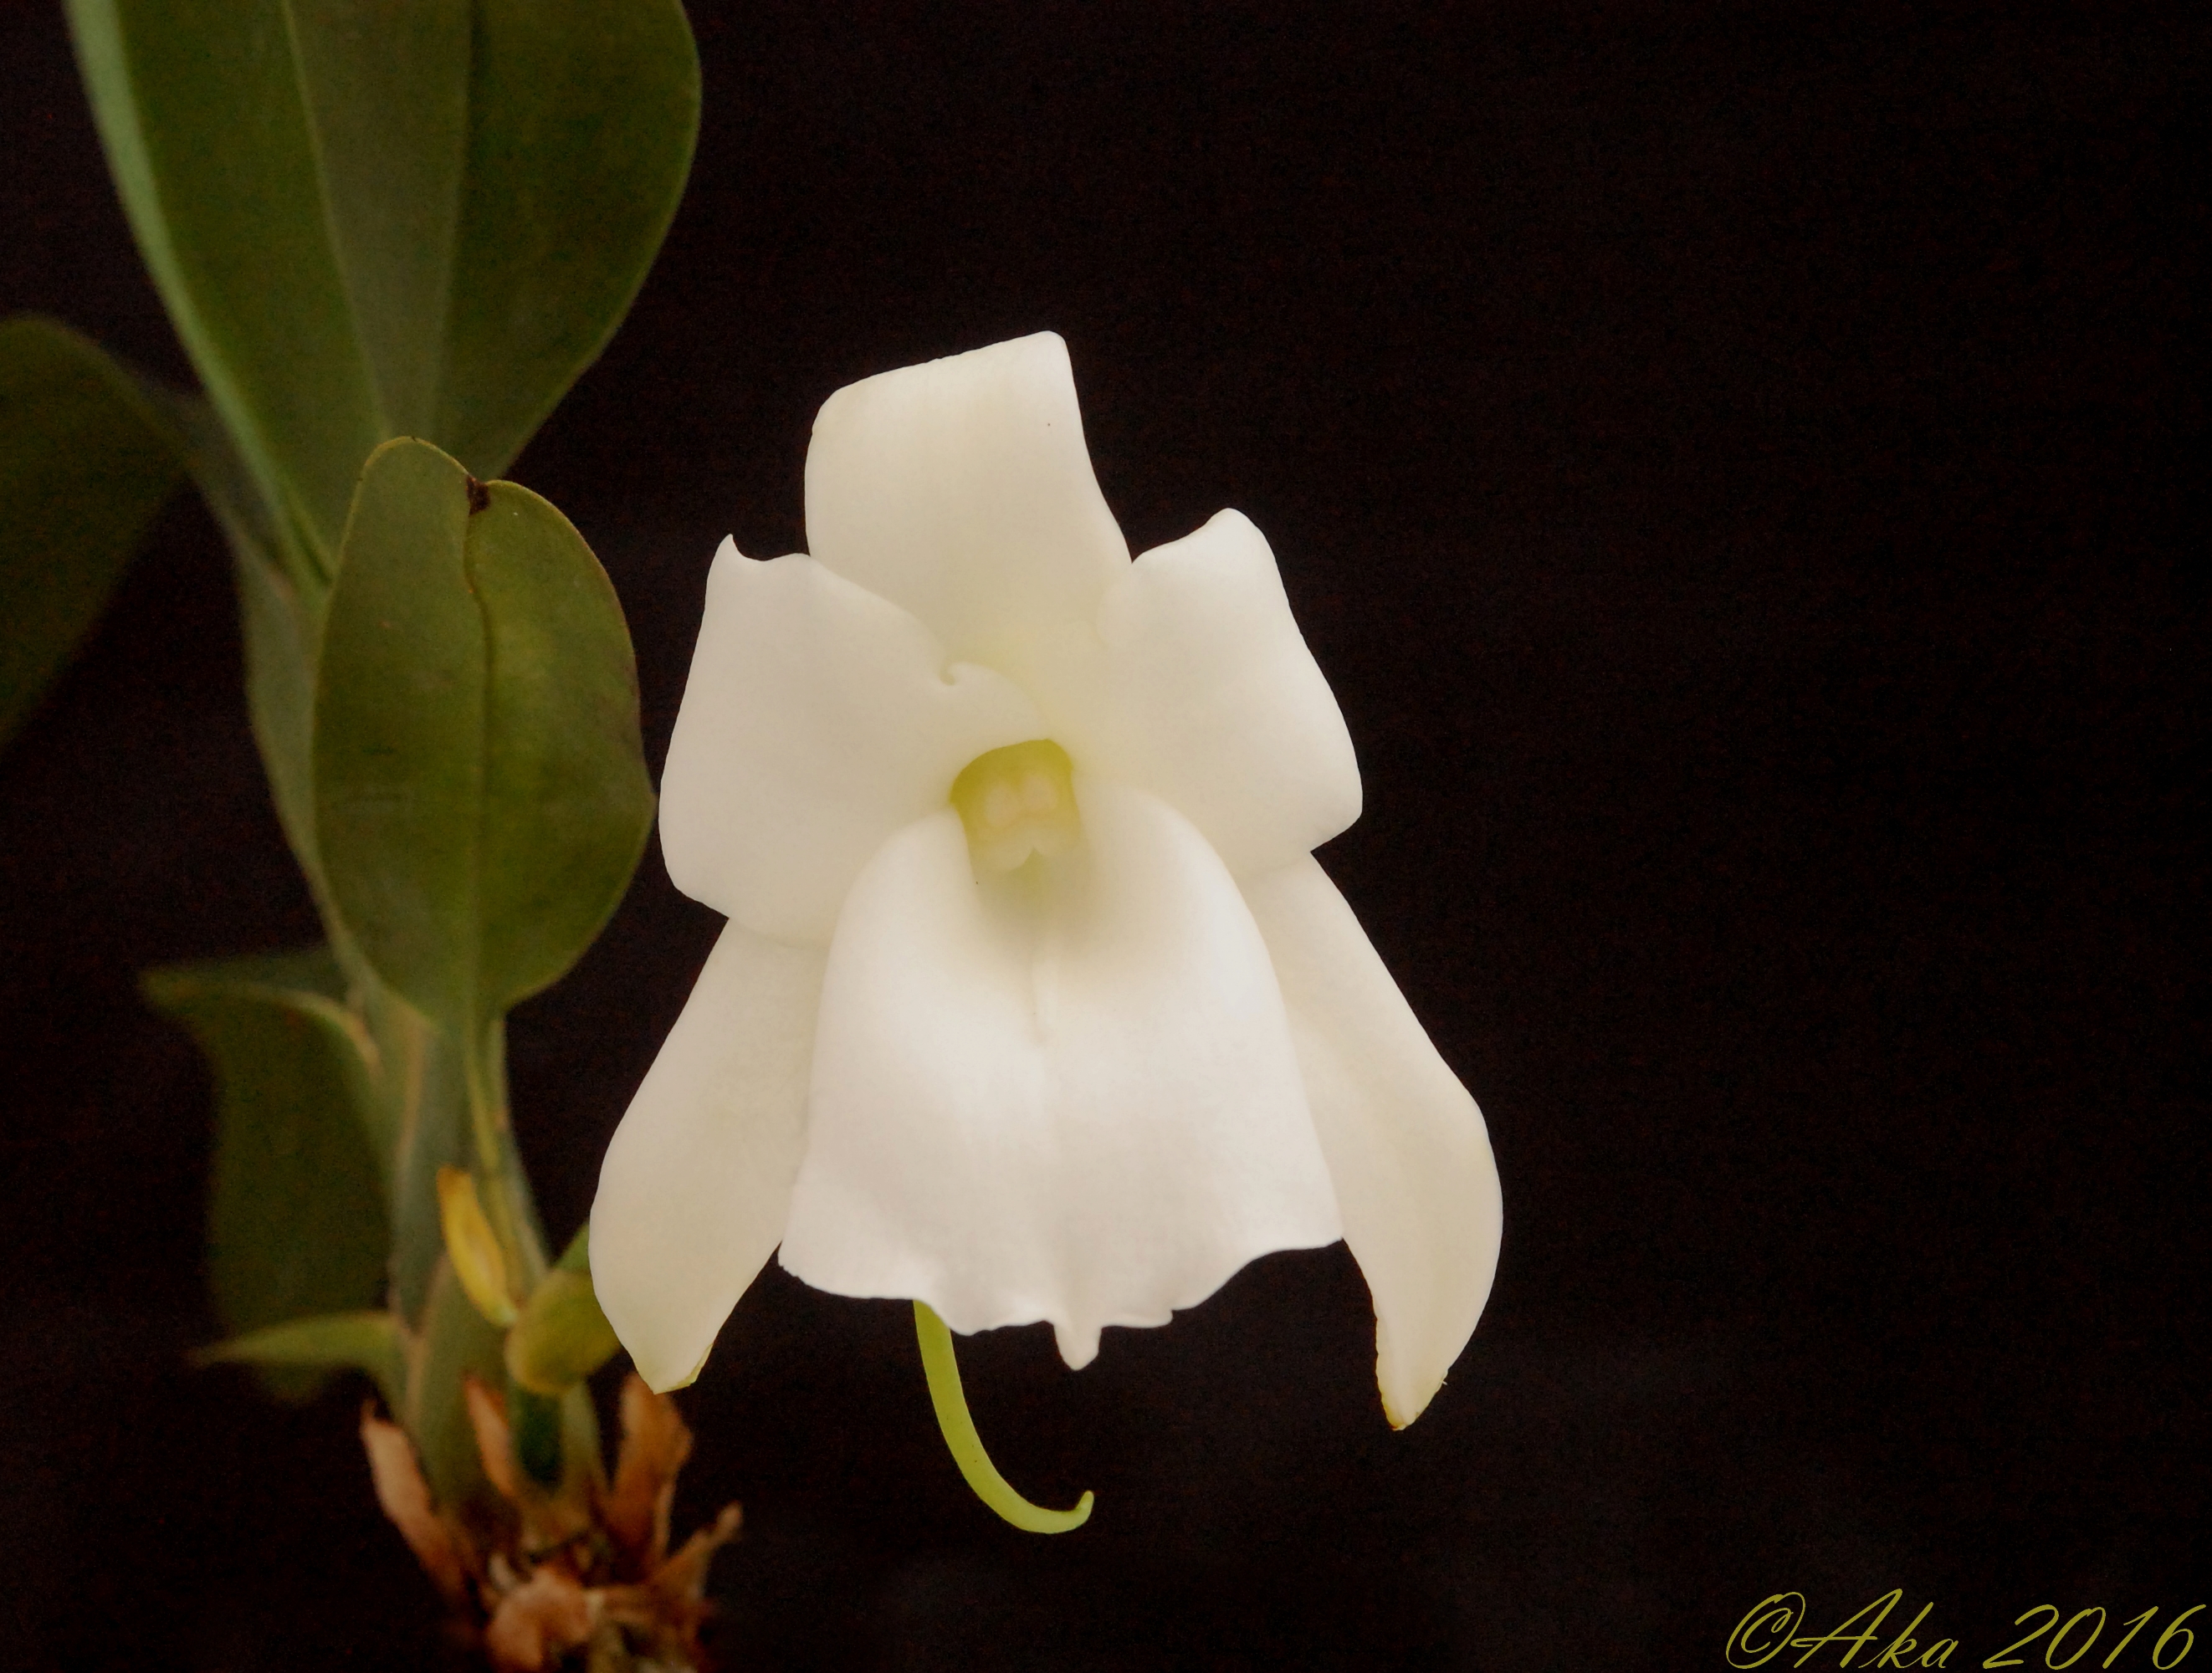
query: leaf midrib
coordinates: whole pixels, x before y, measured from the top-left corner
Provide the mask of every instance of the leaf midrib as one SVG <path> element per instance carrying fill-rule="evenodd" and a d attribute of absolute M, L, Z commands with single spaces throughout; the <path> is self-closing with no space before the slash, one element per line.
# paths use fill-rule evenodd
<path fill-rule="evenodd" d="M 391 411 L 383 373 L 368 351 L 362 323 L 358 285 L 337 219 L 323 130 L 301 47 L 295 0 L 277 0 L 285 27 L 289 68 L 304 119 L 317 186 L 318 210 L 325 240 L 340 281 L 349 324 L 349 337 L 372 396 L 379 444 L 400 433 Z M 432 416 L 442 416 L 448 373 L 454 296 L 453 273 L 462 215 L 467 196 L 468 161 L 474 113 L 470 104 L 479 42 L 476 6 L 471 5 L 468 36 L 470 63 L 463 76 L 463 111 L 458 135 L 461 158 L 447 175 L 451 183 L 441 226 L 434 373 L 424 407 Z M 443 446 L 443 437 L 430 435 L 421 438 Z"/>

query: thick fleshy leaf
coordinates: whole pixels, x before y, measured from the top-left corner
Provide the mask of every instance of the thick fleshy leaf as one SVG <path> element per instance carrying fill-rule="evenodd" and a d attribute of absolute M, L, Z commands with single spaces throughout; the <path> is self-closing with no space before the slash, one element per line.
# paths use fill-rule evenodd
<path fill-rule="evenodd" d="M 214 410 L 197 397 L 169 396 L 162 403 L 176 427 L 192 477 L 228 540 L 239 595 L 249 714 L 276 812 L 294 854 L 319 893 L 322 875 L 314 843 L 312 763 L 313 691 L 327 583 L 304 537 L 278 518 Z"/>
<path fill-rule="evenodd" d="M 383 979 L 447 1027 L 472 1031 L 556 979 L 579 956 L 619 900 L 649 829 L 653 803 L 639 742 L 634 662 L 619 605 L 604 573 L 574 529 L 544 500 L 511 483 L 477 484 L 454 461 L 422 443 L 402 439 L 379 449 L 364 471 L 326 621 L 314 717 L 317 845 L 341 916 Z"/>
<path fill-rule="evenodd" d="M 489 665 L 481 609 L 467 579 L 465 547 L 473 510 L 465 472 L 434 448 L 400 441 L 377 451 L 363 473 L 325 627 L 315 709 L 313 761 L 318 841 L 340 914 L 382 979 L 417 1007 L 466 1037 L 479 1014 L 477 978 Z"/>
<path fill-rule="evenodd" d="M 465 556 L 468 581 L 481 607 L 489 665 L 483 776 L 480 1000 L 489 1014 L 545 988 L 567 971 L 619 903 L 652 828 L 655 799 L 643 760 L 635 659 L 619 602 L 609 578 L 574 526 L 549 502 L 514 483 L 492 482 L 483 511 L 470 519 Z"/>
<path fill-rule="evenodd" d="M 477 0 L 471 72 L 468 163 L 436 421 L 430 433 L 485 478 L 504 470 L 582 370 L 598 356 L 629 309 L 673 217 L 688 174 L 700 109 L 700 75 L 695 46 L 680 0 Z"/>
<path fill-rule="evenodd" d="M 620 1343 L 597 1300 L 589 1262 L 589 1224 L 577 1233 L 557 1264 L 541 1278 L 506 1340 L 504 1358 L 510 1378 L 526 1390 L 544 1396 L 556 1396 L 590 1376 L 618 1350 Z"/>
<path fill-rule="evenodd" d="M 289 75 L 314 153 L 327 241 L 350 318 L 349 336 L 364 369 L 380 433 L 444 437 L 437 421 L 444 372 L 444 317 L 453 288 L 470 132 L 472 55 L 471 0 L 285 0 L 282 10 L 290 63 L 267 67 L 271 80 Z M 198 179 L 177 184 L 189 193 L 207 189 Z M 151 66 L 141 59 L 136 67 L 143 87 Z M 234 16 L 254 9 L 233 0 Z M 135 15 L 125 27 L 145 27 Z"/>
<path fill-rule="evenodd" d="M 1333 1242 L 1340 1228 L 1267 954 L 1233 881 L 1203 838 L 1171 808 L 1141 791 L 1080 774 L 1074 782 L 1085 841 L 1069 853 L 978 884 L 957 815 L 943 810 L 895 835 L 855 883 L 830 949 L 816 1038 L 806 1143 L 781 1258 L 790 1271 L 816 1287 L 850 1295 L 919 1298 L 960 1331 L 1049 1319 L 1069 1365 L 1087 1364 L 1105 1324 L 1155 1325 L 1207 1296 L 1245 1263 L 1267 1252 Z"/>
<path fill-rule="evenodd" d="M 1281 985 L 1315 1123 L 1341 1207 L 1345 1237 L 1370 1284 L 1376 1310 L 1378 1380 L 1386 1416 L 1401 1428 L 1419 1416 L 1469 1338 L 1492 1289 L 1503 1229 L 1499 1182 L 1483 1120 L 1473 1099 L 1438 1055 L 1350 909 L 1316 861 L 1310 859 L 1243 885 Z"/>
<path fill-rule="evenodd" d="M 1238 876 L 1289 865 L 1356 820 L 1362 798 L 1357 763 L 1339 706 L 1293 621 L 1272 553 L 1260 532 L 1237 512 L 1223 511 L 1194 535 L 1144 554 L 1100 601 L 1101 682 L 1088 690 L 1079 676 L 1061 698 L 1055 669 L 1042 670 L 1031 682 L 1057 737 L 1086 769 L 1139 785 L 1170 803 L 1195 825 Z M 1079 664 L 1066 658 L 1057 666 L 1075 674 Z"/>
<path fill-rule="evenodd" d="M 725 1319 L 782 1237 L 793 1180 L 805 1145 L 806 1089 L 824 957 L 819 950 L 769 941 L 733 923 L 724 929 L 684 1008 L 608 1147 L 592 1213 L 591 1274 L 599 1302 L 648 1385 L 659 1392 L 690 1383 Z"/>
<path fill-rule="evenodd" d="M 306 874 L 319 884 L 322 873 L 315 840 L 313 774 L 313 700 L 319 645 L 320 597 L 308 592 L 287 574 L 269 549 L 233 531 L 230 541 L 245 652 L 245 682 L 249 714 L 274 804 L 289 844 Z"/>
<path fill-rule="evenodd" d="M 618 324 L 667 227 L 687 171 L 698 110 L 696 58 L 677 0 L 69 0 L 79 58 L 110 162 L 140 247 L 209 394 L 276 501 L 295 505 L 319 549 L 335 553 L 359 462 L 380 439 L 411 432 L 446 441 L 483 476 L 501 470 Z"/>
<path fill-rule="evenodd" d="M 381 434 L 372 387 L 356 344 L 342 274 L 331 244 L 321 181 L 282 0 L 71 0 L 69 9 L 82 69 L 115 180 L 144 258 L 205 387 L 263 481 L 299 505 L 325 549 L 335 551 L 354 472 Z"/>
<path fill-rule="evenodd" d="M 151 1002 L 189 1027 L 214 1068 L 218 1095 L 217 1131 L 209 1214 L 210 1282 L 220 1315 L 232 1332 L 245 1333 L 308 1316 L 364 1308 L 382 1300 L 386 1282 L 387 1219 L 379 1162 L 391 1149 L 385 1108 L 371 1090 L 366 1034 L 344 1003 L 339 976 L 326 951 L 176 967 L 148 973 L 143 985 Z"/>
<path fill-rule="evenodd" d="M 909 610 L 940 638 L 951 658 L 984 663 L 1007 670 L 1036 651 L 1041 635 L 1087 628 L 1101 593 L 1127 568 L 1127 547 L 1092 475 L 1065 342 L 1044 333 L 873 377 L 836 391 L 817 416 L 805 470 L 806 524 L 811 555 L 838 573 Z"/>
<path fill-rule="evenodd" d="M 131 377 L 94 343 L 52 320 L 19 316 L 0 322 L 0 746 L 5 743 L 97 619 L 149 523 L 182 480 L 183 470 L 171 430 Z"/>
<path fill-rule="evenodd" d="M 953 779 L 971 759 L 990 749 L 1040 736 L 1041 719 L 1027 696 L 1001 676 L 972 664 L 948 666 L 940 642 L 910 614 L 801 555 L 756 563 L 725 541 L 710 573 L 705 615 L 663 776 L 661 842 L 672 879 L 685 892 L 769 937 L 827 944 L 851 881 L 889 835 L 945 803 Z"/>
<path fill-rule="evenodd" d="M 372 1377 L 389 1409 L 399 1410 L 405 1391 L 404 1355 L 397 1320 L 390 1310 L 380 1308 L 299 1318 L 251 1332 L 199 1351 L 194 1357 L 199 1364 L 238 1363 L 256 1366 L 269 1378 L 310 1378 L 317 1384 L 331 1369 L 356 1369 Z"/>

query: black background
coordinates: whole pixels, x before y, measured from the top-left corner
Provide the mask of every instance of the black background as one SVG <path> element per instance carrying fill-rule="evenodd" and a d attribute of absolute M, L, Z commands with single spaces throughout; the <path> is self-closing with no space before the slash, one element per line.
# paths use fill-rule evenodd
<path fill-rule="evenodd" d="M 678 1522 L 742 1498 L 749 1531 L 716 1571 L 736 1668 L 1716 1668 L 1736 1620 L 1769 1592 L 1802 1591 L 1822 1630 L 1893 1586 L 1976 1666 L 2033 1604 L 2171 1615 L 2212 1596 L 2197 1537 L 2205 1507 L 2204 1149 L 2193 931 L 2201 922 L 2204 590 L 2185 569 L 2203 385 L 2184 336 L 2203 297 L 2201 8 L 1802 4 L 775 4 L 697 7 L 707 112 L 690 194 L 629 323 L 513 472 L 567 509 L 606 561 L 634 626 L 651 759 L 665 748 L 714 544 L 800 550 L 803 450 L 820 400 L 858 376 L 1047 327 L 1069 340 L 1101 482 L 1139 550 L 1235 505 L 1265 530 L 1363 757 L 1368 813 L 1322 856 L 1489 1121 L 1507 1196 L 1507 1241 L 1490 1312 L 1429 1414 L 1393 1435 L 1376 1409 L 1364 1287 L 1342 1249 L 1267 1259 L 1166 1330 L 1113 1332 L 1093 1368 L 1067 1374 L 1042 1329 L 998 1333 L 964 1353 L 977 1419 L 1008 1476 L 1046 1503 L 1097 1489 L 1094 1524 L 1054 1542 L 1013 1534 L 968 1497 L 934 1433 L 903 1307 L 813 1294 L 772 1269 L 742 1304 L 685 1408 L 700 1436 Z M 143 965 L 309 941 L 315 925 L 259 785 L 221 545 L 198 506 L 179 502 L 81 659 L 0 765 L 0 1658 L 64 1668 L 400 1668 L 434 1657 L 432 1597 L 373 1504 L 353 1435 L 356 1387 L 290 1411 L 180 1357 L 212 1331 L 198 1266 L 209 1093 L 192 1048 L 133 997 Z M 0 9 L 0 307 L 45 308 L 180 380 L 186 373 L 108 188 L 55 7 Z M 656 853 L 580 971 L 513 1020 L 517 1119 L 556 1237 L 582 1217 L 604 1142 L 684 997 L 717 921 L 670 888 Z"/>

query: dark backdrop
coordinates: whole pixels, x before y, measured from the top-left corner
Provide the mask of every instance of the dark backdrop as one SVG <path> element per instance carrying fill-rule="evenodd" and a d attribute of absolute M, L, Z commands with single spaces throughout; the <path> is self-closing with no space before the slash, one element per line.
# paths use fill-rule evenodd
<path fill-rule="evenodd" d="M 631 320 L 514 471 L 569 512 L 614 574 L 637 639 L 649 754 L 665 748 L 714 545 L 798 550 L 806 427 L 822 398 L 858 376 L 1049 326 L 1069 340 L 1104 491 L 1139 549 L 1235 505 L 1265 530 L 1363 757 L 1369 810 L 1323 857 L 1490 1122 L 1509 1206 L 1496 1297 L 1449 1385 L 1415 1428 L 1394 1436 L 1376 1409 L 1364 1288 L 1342 1249 L 1266 1259 L 1164 1331 L 1114 1333 L 1092 1369 L 1066 1373 L 1041 1329 L 999 1333 L 965 1355 L 979 1421 L 1009 1476 L 1047 1502 L 1097 1489 L 1093 1526 L 1057 1542 L 1012 1534 L 968 1497 L 930 1421 L 904 1308 L 815 1295 L 772 1270 L 741 1306 L 685 1408 L 701 1438 L 678 1520 L 741 1497 L 749 1531 L 718 1567 L 728 1659 L 740 1668 L 1716 1668 L 1736 1620 L 1769 1592 L 1804 1591 L 1820 1630 L 1892 1588 L 1977 1666 L 2034 1604 L 2172 1615 L 2203 1600 L 2205 1161 L 2191 931 L 2201 919 L 2204 591 L 2183 568 L 2203 385 L 2182 334 L 2202 307 L 2201 8 L 1772 3 L 823 5 L 699 6 L 708 106 L 692 189 Z M 357 1466 L 354 1388 L 290 1411 L 179 1358 L 212 1330 L 198 1262 L 210 1094 L 191 1047 L 132 997 L 139 967 L 313 937 L 250 749 L 223 556 L 203 513 L 180 502 L 81 659 L 0 766 L 0 1595 L 11 1652 L 54 1668 L 398 1668 L 430 1655 L 432 1606 Z M 107 186 L 54 6 L 0 9 L 0 306 L 51 310 L 156 370 L 186 375 Z M 603 1143 L 684 996 L 716 920 L 671 890 L 656 852 L 583 967 L 513 1021 L 517 1120 L 556 1235 L 583 1215 Z"/>

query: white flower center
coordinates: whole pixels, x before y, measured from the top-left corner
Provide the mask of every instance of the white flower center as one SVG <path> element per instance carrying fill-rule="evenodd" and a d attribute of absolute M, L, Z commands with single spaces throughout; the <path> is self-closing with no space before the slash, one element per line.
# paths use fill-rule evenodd
<path fill-rule="evenodd" d="M 1074 846 L 1082 832 L 1072 784 L 1072 764 L 1063 748 L 1048 739 L 1037 739 L 988 751 L 967 765 L 952 782 L 949 800 L 961 817 L 978 876 L 1012 872 L 1035 855 L 1056 856 Z"/>

